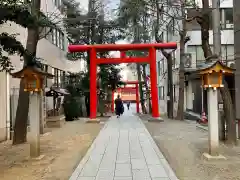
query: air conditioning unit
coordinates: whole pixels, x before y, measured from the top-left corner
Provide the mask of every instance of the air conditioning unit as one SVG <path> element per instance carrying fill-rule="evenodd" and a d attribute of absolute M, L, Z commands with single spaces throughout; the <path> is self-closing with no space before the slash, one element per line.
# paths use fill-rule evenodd
<path fill-rule="evenodd" d="M 234 24 L 226 24 L 226 28 L 230 29 L 234 28 Z"/>
<path fill-rule="evenodd" d="M 236 63 L 232 62 L 228 64 L 229 67 L 235 69 L 235 64 Z"/>
<path fill-rule="evenodd" d="M 190 68 L 192 65 L 192 57 L 191 53 L 185 53 L 184 64 L 185 69 L 186 68 Z"/>

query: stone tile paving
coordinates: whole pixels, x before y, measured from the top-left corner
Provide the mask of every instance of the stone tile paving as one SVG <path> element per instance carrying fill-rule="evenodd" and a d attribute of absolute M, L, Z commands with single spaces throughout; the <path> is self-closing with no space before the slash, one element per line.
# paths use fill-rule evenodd
<path fill-rule="evenodd" d="M 85 156 L 75 170 L 69 180 L 178 180 L 171 168 L 157 147 L 155 143 L 143 124 L 138 117 L 132 114 L 131 111 L 128 111 L 118 119 L 114 116 L 109 119 Z"/>

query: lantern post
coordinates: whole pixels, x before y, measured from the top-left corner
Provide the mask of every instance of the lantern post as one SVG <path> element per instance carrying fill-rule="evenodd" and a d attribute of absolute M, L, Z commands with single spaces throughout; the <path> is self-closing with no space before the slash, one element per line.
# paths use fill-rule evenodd
<path fill-rule="evenodd" d="M 50 78 L 54 77 L 53 76 L 53 75 L 42 71 L 42 70 L 34 66 L 26 66 L 21 70 L 12 74 L 12 76 L 16 78 L 20 78 L 24 80 L 24 87 L 25 85 L 24 91 L 29 93 L 29 109 L 30 129 L 30 135 L 28 139 L 28 140 L 30 144 L 30 156 L 34 158 L 38 157 L 40 154 L 40 125 L 41 121 L 40 120 L 41 114 L 40 110 L 42 109 L 40 108 L 41 102 L 41 93 L 43 89 L 43 82 L 45 77 Z"/>
<path fill-rule="evenodd" d="M 208 136 L 209 144 L 209 149 L 208 153 L 203 154 L 206 159 L 224 159 L 226 158 L 219 154 L 219 120 L 218 99 L 218 92 L 219 88 L 223 88 L 224 87 L 223 82 L 223 76 L 226 74 L 233 74 L 233 69 L 230 68 L 224 65 L 219 61 L 215 61 L 215 62 L 210 64 L 207 68 L 201 69 L 199 71 L 200 76 L 201 76 L 203 88 L 207 90 L 208 106 L 208 132 L 209 138 Z"/>

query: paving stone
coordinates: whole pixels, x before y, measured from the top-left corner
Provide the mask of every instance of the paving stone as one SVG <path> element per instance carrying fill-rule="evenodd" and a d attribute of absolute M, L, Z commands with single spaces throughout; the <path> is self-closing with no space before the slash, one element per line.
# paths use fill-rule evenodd
<path fill-rule="evenodd" d="M 128 111 L 118 119 L 115 117 L 111 117 L 97 137 L 94 142 L 90 152 L 84 158 L 88 161 L 85 163 L 80 163 L 78 169 L 77 167 L 70 179 L 73 180 L 178 180 L 162 154 L 157 148 L 155 143 L 139 118 L 131 114 L 131 111 Z"/>
<path fill-rule="evenodd" d="M 131 168 L 131 164 L 116 164 L 115 175 L 116 176 L 120 177 L 124 176 L 125 177 L 132 176 Z"/>
<path fill-rule="evenodd" d="M 168 176 L 165 170 L 162 165 L 150 165 L 148 166 L 150 174 L 152 178 L 157 178 L 161 177 L 164 178 L 168 177 Z"/>
<path fill-rule="evenodd" d="M 132 177 L 114 177 L 114 180 L 132 180 Z"/>
<path fill-rule="evenodd" d="M 95 177 L 78 177 L 78 179 L 76 180 L 95 180 Z"/>
<path fill-rule="evenodd" d="M 134 169 L 136 170 L 132 170 L 133 176 L 133 178 L 134 180 L 137 179 L 135 180 L 140 179 L 151 179 L 150 176 L 148 169 L 142 169 L 138 170 L 140 169 Z"/>
<path fill-rule="evenodd" d="M 147 165 L 145 159 L 131 159 L 132 169 L 146 169 L 147 167 Z"/>

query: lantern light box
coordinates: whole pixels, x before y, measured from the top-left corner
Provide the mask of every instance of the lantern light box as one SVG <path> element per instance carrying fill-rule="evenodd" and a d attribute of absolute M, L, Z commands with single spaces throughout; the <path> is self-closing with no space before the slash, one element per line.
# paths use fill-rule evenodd
<path fill-rule="evenodd" d="M 26 66 L 21 70 L 17 72 L 11 74 L 13 77 L 23 79 L 24 81 L 24 91 L 31 92 L 38 92 L 42 91 L 43 87 L 43 82 L 45 78 L 52 78 L 54 77 L 52 74 L 45 72 L 38 68 L 34 66 Z"/>
<path fill-rule="evenodd" d="M 235 70 L 223 64 L 219 61 L 216 61 L 210 66 L 206 68 L 199 70 L 199 74 L 201 75 L 202 81 L 202 86 L 205 88 L 212 88 L 216 89 L 217 88 L 224 87 L 223 82 L 223 76 L 227 74 L 233 74 Z"/>

